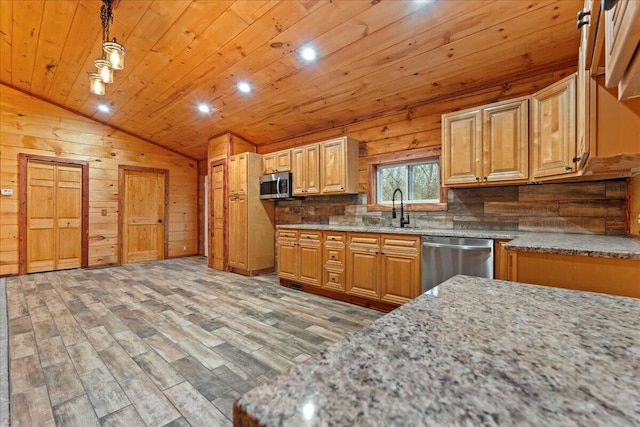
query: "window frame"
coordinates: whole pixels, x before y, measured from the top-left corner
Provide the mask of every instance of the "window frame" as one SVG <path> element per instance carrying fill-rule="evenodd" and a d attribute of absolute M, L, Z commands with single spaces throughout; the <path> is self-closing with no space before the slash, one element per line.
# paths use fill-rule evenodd
<path fill-rule="evenodd" d="M 441 171 L 441 147 L 435 147 L 433 148 L 425 148 L 385 154 L 377 155 L 368 157 L 366 161 L 367 165 L 368 184 L 367 197 L 367 211 L 391 211 L 392 207 L 391 203 L 378 203 L 377 199 L 378 187 L 378 167 L 383 166 L 390 166 L 394 164 L 403 164 L 418 163 L 436 161 Z M 443 211 L 447 211 L 447 188 L 442 186 L 442 177 L 440 177 L 440 185 L 439 202 L 435 203 L 405 202 L 404 205 L 405 211 L 412 212 L 422 212 Z"/>

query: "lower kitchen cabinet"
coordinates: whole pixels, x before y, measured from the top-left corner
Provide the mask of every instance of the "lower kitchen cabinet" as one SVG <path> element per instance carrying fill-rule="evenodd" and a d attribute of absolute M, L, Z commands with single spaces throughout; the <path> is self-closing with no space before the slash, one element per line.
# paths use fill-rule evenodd
<path fill-rule="evenodd" d="M 309 232 L 305 231 L 281 230 L 278 233 L 278 277 L 280 278 L 315 286 L 320 286 L 322 278 L 322 270 L 321 235 L 320 231 Z"/>
<path fill-rule="evenodd" d="M 512 240 L 510 239 L 494 239 L 494 278 L 498 280 L 508 280 L 508 253 L 504 245 Z"/>
<path fill-rule="evenodd" d="M 347 251 L 347 293 L 394 304 L 403 304 L 418 296 L 420 291 L 420 236 L 363 234 L 359 233 L 349 233 Z"/>
<path fill-rule="evenodd" d="M 297 283 L 306 286 L 305 290 L 336 298 L 385 310 L 389 310 L 418 296 L 420 292 L 421 268 L 421 237 L 417 235 L 403 235 L 307 230 L 279 229 L 278 234 L 278 277 L 285 282 Z"/>
<path fill-rule="evenodd" d="M 640 260 L 604 258 L 581 256 L 508 251 L 508 280 L 526 283 L 616 295 L 640 298 Z"/>

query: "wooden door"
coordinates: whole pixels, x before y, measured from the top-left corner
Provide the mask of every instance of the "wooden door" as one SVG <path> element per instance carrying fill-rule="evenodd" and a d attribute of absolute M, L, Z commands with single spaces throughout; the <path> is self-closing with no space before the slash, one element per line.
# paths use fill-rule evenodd
<path fill-rule="evenodd" d="M 482 125 L 480 108 L 462 112 L 443 115 L 442 122 L 442 164 L 443 184 L 448 185 L 475 183 L 481 181 L 482 165 Z"/>
<path fill-rule="evenodd" d="M 315 286 L 320 286 L 322 277 L 322 260 L 320 232 L 308 232 L 304 231 L 299 233 L 298 248 L 298 255 L 299 259 L 298 272 L 298 278 L 300 282 Z"/>
<path fill-rule="evenodd" d="M 220 270 L 226 270 L 225 241 L 225 193 L 224 189 L 225 177 L 224 165 L 218 165 L 211 168 L 212 174 L 212 179 L 211 186 L 212 190 L 211 199 L 211 206 L 210 225 L 212 232 L 212 239 L 210 247 L 210 267 Z"/>
<path fill-rule="evenodd" d="M 124 170 L 124 185 L 122 211 L 122 263 L 136 262 L 161 259 L 165 259 L 165 173 L 154 171 Z"/>
<path fill-rule="evenodd" d="M 348 234 L 347 259 L 346 270 L 347 274 L 346 289 L 346 293 L 372 299 L 380 299 L 379 284 L 379 236 L 359 233 L 358 234 Z"/>
<path fill-rule="evenodd" d="M 320 151 L 320 169 L 321 189 L 322 193 L 344 193 L 346 185 L 346 168 L 347 164 L 346 153 L 346 142 L 344 138 L 328 141 L 319 145 Z"/>
<path fill-rule="evenodd" d="M 531 124 L 532 128 L 531 161 L 531 175 L 532 179 L 569 174 L 574 173 L 574 158 L 576 154 L 576 87 L 575 74 L 550 86 L 538 92 L 532 96 L 532 107 Z"/>
<path fill-rule="evenodd" d="M 529 132 L 528 125 L 529 121 L 528 104 L 528 98 L 513 100 L 502 103 L 495 104 L 483 109 L 483 166 L 482 181 L 489 182 L 509 181 L 514 182 L 527 182 L 529 177 Z"/>
<path fill-rule="evenodd" d="M 297 231 L 281 230 L 278 233 L 278 256 L 277 265 L 278 277 L 283 279 L 296 280 L 298 276 L 297 271 L 298 265 L 297 246 Z"/>
<path fill-rule="evenodd" d="M 305 157 L 306 179 L 305 195 L 314 194 L 320 194 L 320 172 L 319 168 L 320 164 L 319 145 L 315 144 L 316 145 L 309 146 L 305 148 Z"/>
<path fill-rule="evenodd" d="M 248 227 L 247 219 L 247 201 L 246 196 L 233 196 L 229 198 L 229 215 L 228 219 L 229 241 L 229 266 L 235 268 L 245 270 L 247 269 Z"/>
<path fill-rule="evenodd" d="M 82 267 L 82 166 L 77 166 L 29 161 L 27 165 L 27 232 L 26 273 Z"/>

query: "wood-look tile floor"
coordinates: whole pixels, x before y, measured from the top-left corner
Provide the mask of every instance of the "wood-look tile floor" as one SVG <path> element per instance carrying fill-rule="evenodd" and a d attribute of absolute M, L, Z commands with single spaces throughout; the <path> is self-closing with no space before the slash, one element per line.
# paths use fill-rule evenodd
<path fill-rule="evenodd" d="M 203 257 L 191 257 L 88 270 L 69 270 L 8 278 L 6 282 L 9 325 L 9 364 L 11 421 L 13 426 L 93 426 L 231 425 L 232 403 L 242 394 L 293 365 L 300 363 L 380 317 L 383 313 L 280 287 L 274 274 L 251 278 L 209 269 Z"/>

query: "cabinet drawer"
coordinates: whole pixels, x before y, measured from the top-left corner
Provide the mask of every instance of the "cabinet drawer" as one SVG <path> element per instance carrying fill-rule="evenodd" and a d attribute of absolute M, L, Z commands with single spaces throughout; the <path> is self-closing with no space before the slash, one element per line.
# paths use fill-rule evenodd
<path fill-rule="evenodd" d="M 345 261 L 345 252 L 344 248 L 337 248 L 325 247 L 325 263 L 330 265 L 343 266 Z"/>
<path fill-rule="evenodd" d="M 301 244 L 305 242 L 306 241 L 317 241 L 319 244 L 321 232 L 300 232 L 299 237 L 299 239 Z"/>
<path fill-rule="evenodd" d="M 328 289 L 343 292 L 346 290 L 345 285 L 345 278 L 343 269 L 325 269 L 324 280 L 323 286 Z"/>
<path fill-rule="evenodd" d="M 278 239 L 297 239 L 297 235 L 298 233 L 297 231 L 289 230 L 279 230 L 278 233 Z"/>
<path fill-rule="evenodd" d="M 353 234 L 349 236 L 349 246 L 373 247 L 378 248 L 379 246 L 380 239 L 379 235 L 363 234 Z"/>
<path fill-rule="evenodd" d="M 345 233 L 326 232 L 325 235 L 325 244 L 330 245 L 344 245 L 345 239 Z"/>
<path fill-rule="evenodd" d="M 382 250 L 400 250 L 405 251 L 409 250 L 413 252 L 414 250 L 419 252 L 420 248 L 421 240 L 420 236 L 404 236 L 393 235 L 389 236 L 382 236 Z"/>

